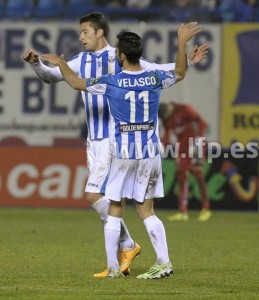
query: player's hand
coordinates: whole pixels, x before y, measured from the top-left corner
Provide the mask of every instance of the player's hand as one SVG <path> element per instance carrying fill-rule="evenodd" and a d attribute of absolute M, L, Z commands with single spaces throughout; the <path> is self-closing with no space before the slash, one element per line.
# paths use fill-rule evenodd
<path fill-rule="evenodd" d="M 61 56 L 54 54 L 45 54 L 41 56 L 41 59 L 46 61 L 54 65 L 59 66 L 63 61 L 64 63 L 64 55 L 59 55 Z"/>
<path fill-rule="evenodd" d="M 197 45 L 191 49 L 190 53 L 189 53 L 188 57 L 191 61 L 192 64 L 196 64 L 200 62 L 207 57 L 209 46 L 208 44 L 204 44 L 198 47 Z"/>
<path fill-rule="evenodd" d="M 31 49 L 27 50 L 23 55 L 22 58 L 27 62 L 31 64 L 36 63 L 39 61 L 39 57 L 38 53 Z"/>
<path fill-rule="evenodd" d="M 183 42 L 187 43 L 191 38 L 200 32 L 201 32 L 201 29 L 197 22 L 192 22 L 185 24 L 181 24 L 178 30 L 178 38 L 179 42 Z"/>

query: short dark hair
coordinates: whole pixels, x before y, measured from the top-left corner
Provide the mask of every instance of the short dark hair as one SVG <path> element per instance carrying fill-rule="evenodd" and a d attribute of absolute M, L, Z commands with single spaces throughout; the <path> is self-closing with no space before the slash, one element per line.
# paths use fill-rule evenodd
<path fill-rule="evenodd" d="M 92 26 L 95 30 L 96 31 L 100 29 L 102 29 L 104 34 L 105 39 L 108 36 L 109 32 L 109 26 L 108 22 L 105 18 L 103 14 L 96 12 L 94 12 L 82 17 L 81 17 L 79 21 L 81 26 L 81 24 L 86 22 L 90 22 Z"/>
<path fill-rule="evenodd" d="M 130 63 L 138 63 L 143 51 L 143 44 L 142 40 L 136 33 L 132 32 L 125 31 L 121 31 L 117 36 L 118 41 L 117 43 L 117 47 L 119 51 L 119 54 L 124 53 Z"/>

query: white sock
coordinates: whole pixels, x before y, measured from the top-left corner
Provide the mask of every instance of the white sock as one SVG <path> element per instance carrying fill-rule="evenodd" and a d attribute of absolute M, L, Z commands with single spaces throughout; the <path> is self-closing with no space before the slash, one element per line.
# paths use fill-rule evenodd
<path fill-rule="evenodd" d="M 104 225 L 104 221 L 107 219 L 110 203 L 110 202 L 104 195 L 103 197 L 98 200 L 98 201 L 93 204 L 92 203 L 92 208 L 99 214 L 102 222 Z"/>
<path fill-rule="evenodd" d="M 166 235 L 164 226 L 162 222 L 157 216 L 153 215 L 152 215 L 143 221 L 152 244 L 157 256 L 157 264 L 165 264 L 169 262 L 170 261 L 168 252 L 168 248 L 166 239 Z"/>
<path fill-rule="evenodd" d="M 121 226 L 121 218 L 119 218 L 108 215 L 104 227 L 105 245 L 107 260 L 107 264 L 108 268 L 109 268 L 113 267 L 116 271 L 120 269 L 118 261 L 118 246 L 120 234 Z"/>
<path fill-rule="evenodd" d="M 92 203 L 92 208 L 99 214 L 102 222 L 104 225 L 105 220 L 107 219 L 110 203 L 110 202 L 104 195 L 103 197 L 93 204 Z M 134 248 L 134 242 L 130 235 L 125 223 L 124 222 L 121 218 L 121 227 L 120 244 L 120 248 L 126 249 L 130 250 Z"/>
<path fill-rule="evenodd" d="M 133 249 L 135 244 L 134 243 L 133 239 L 132 239 L 128 230 L 125 223 L 124 222 L 122 218 L 121 221 L 121 230 L 119 242 L 120 244 L 120 248 L 127 249 L 125 250 L 129 250 Z"/>

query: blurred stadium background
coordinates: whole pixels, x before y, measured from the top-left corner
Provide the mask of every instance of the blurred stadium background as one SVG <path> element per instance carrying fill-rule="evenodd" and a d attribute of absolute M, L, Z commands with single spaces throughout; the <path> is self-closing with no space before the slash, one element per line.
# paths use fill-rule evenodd
<path fill-rule="evenodd" d="M 138 1 L 130 0 L 116 1 L 94 0 L 7 0 L 0 0 L 0 159 L 0 206 L 87 207 L 83 192 L 87 174 L 85 166 L 85 141 L 81 134 L 85 116 L 80 94 L 75 92 L 64 83 L 49 85 L 40 82 L 30 66 L 21 59 L 21 55 L 30 47 L 41 53 L 64 53 L 67 60 L 82 50 L 78 37 L 78 18 L 90 12 L 97 11 L 103 12 L 110 22 L 111 30 L 109 43 L 114 44 L 116 33 L 123 29 L 136 31 L 144 38 L 144 58 L 160 63 L 173 62 L 176 52 L 177 30 L 179 23 L 196 20 L 201 23 L 203 31 L 191 41 L 190 46 L 207 42 L 210 46 L 208 58 L 202 63 L 191 68 L 186 79 L 175 88 L 166 90 L 161 96 L 164 102 L 173 100 L 192 104 L 209 123 L 208 141 L 221 143 L 223 152 L 204 168 L 212 209 L 258 211 L 258 177 L 259 77 L 259 0 L 220 0 L 171 0 L 164 1 L 152 0 Z M 176 198 L 178 187 L 175 177 L 175 162 L 169 158 L 163 160 L 166 198 L 157 203 L 158 208 L 176 209 L 177 205 Z M 195 180 L 190 177 L 190 208 L 200 208 L 199 194 Z M 235 144 L 238 154 L 233 156 L 233 146 L 237 141 L 241 144 Z"/>

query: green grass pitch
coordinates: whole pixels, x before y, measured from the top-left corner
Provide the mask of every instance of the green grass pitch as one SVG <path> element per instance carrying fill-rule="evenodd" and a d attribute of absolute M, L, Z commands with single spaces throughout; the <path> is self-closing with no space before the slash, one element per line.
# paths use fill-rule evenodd
<path fill-rule="evenodd" d="M 109 278 L 101 279 L 92 278 L 92 274 L 103 270 L 106 264 L 103 234 L 101 224 L 96 213 L 91 210 L 12 208 L 0 208 L 0 299 L 16 299 L 20 300 L 37 299 L 70 299 L 113 300 L 188 299 L 192 300 L 197 299 L 259 299 L 259 214 L 255 213 L 229 212 L 214 212 L 212 219 L 205 223 L 201 223 L 197 221 L 198 212 L 191 212 L 191 220 L 185 223 L 167 222 L 167 216 L 173 212 L 161 210 L 156 213 L 164 222 L 166 229 L 170 256 L 176 271 L 173 276 L 165 279 L 148 281 L 136 279 L 137 275 L 147 270 L 155 261 L 155 255 L 143 225 L 133 208 L 129 207 L 124 218 L 133 237 L 142 247 L 142 254 L 132 263 L 131 274 L 127 278 L 113 279 Z"/>

